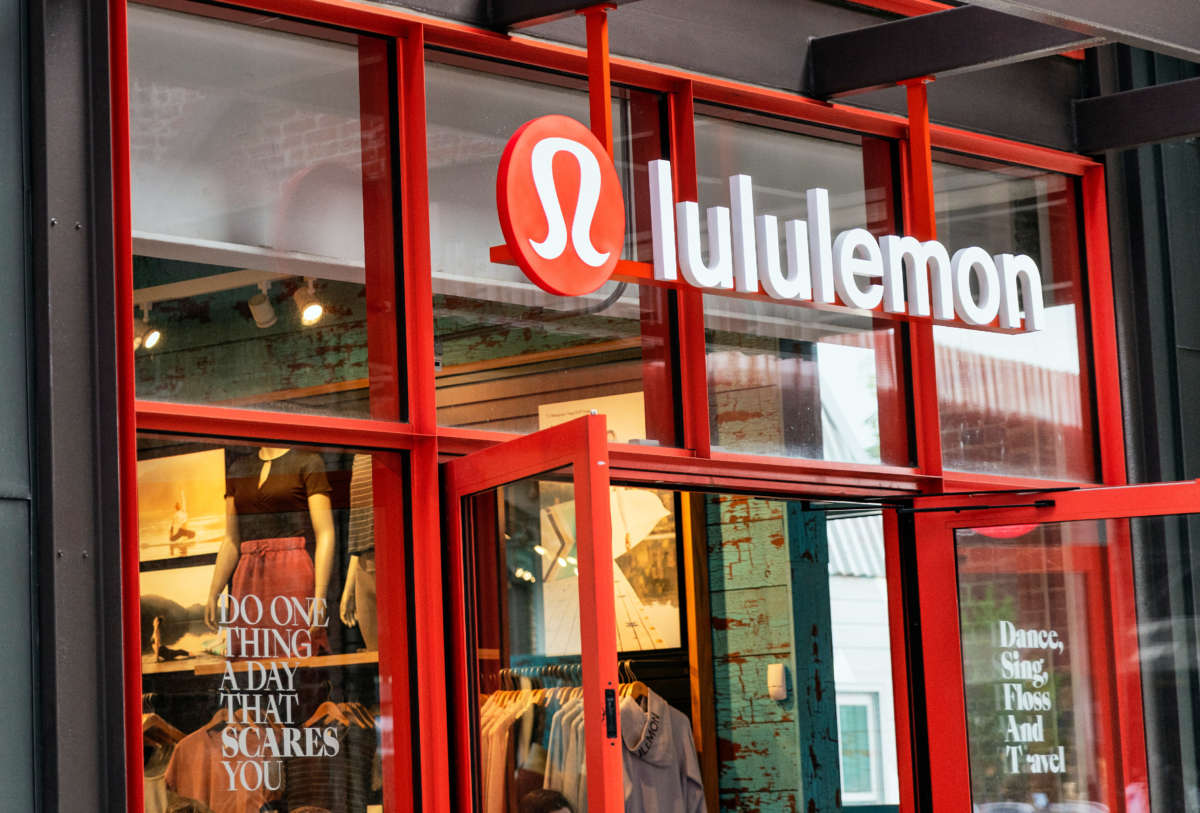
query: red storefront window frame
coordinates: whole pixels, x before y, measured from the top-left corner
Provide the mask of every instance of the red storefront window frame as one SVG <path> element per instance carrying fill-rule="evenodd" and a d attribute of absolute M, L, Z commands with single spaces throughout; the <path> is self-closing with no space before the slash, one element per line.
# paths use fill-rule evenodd
<path fill-rule="evenodd" d="M 464 454 L 510 440 L 512 435 L 437 427 L 425 137 L 424 72 L 427 45 L 586 76 L 589 58 L 582 49 L 483 30 L 402 10 L 343 0 L 250 0 L 239 5 L 247 10 L 393 38 L 396 43 L 400 150 L 399 159 L 402 252 L 407 421 L 341 419 L 207 406 L 138 401 L 134 391 L 131 244 L 128 67 L 125 27 L 127 0 L 110 0 L 118 329 L 117 336 L 121 418 L 124 617 L 127 639 L 138 638 L 136 430 L 277 440 L 409 451 L 415 502 L 436 505 L 439 455 Z M 900 145 L 901 199 L 906 224 L 932 193 L 927 157 L 931 147 L 1077 176 L 1080 182 L 1100 483 L 1116 486 L 1126 481 L 1103 166 L 1083 156 L 931 124 L 923 98 L 903 117 L 812 100 L 793 94 L 616 57 L 610 61 L 613 81 L 666 94 L 670 145 L 679 196 L 695 194 L 694 104 L 703 101 L 897 141 Z M 864 466 L 711 452 L 702 305 L 699 291 L 679 291 L 682 447 L 664 448 L 610 444 L 613 479 L 678 487 L 750 491 L 767 496 L 857 496 L 1061 485 L 1054 481 L 942 471 L 932 353 L 920 352 L 919 327 L 906 360 L 916 418 L 915 466 Z M 423 810 L 449 810 L 452 772 L 447 727 L 440 514 L 436 511 L 414 511 L 412 522 L 412 596 L 417 702 L 410 724 L 423 745 L 417 766 L 398 753 L 394 787 L 422 787 Z M 913 805 L 906 696 L 908 680 L 903 648 L 898 549 L 893 521 L 885 521 L 903 810 Z M 126 649 L 127 726 L 136 731 L 140 673 L 140 653 Z M 130 807 L 141 798 L 140 743 L 131 735 L 126 752 Z M 393 741 L 400 749 L 413 739 L 397 728 Z M 404 693 L 407 687 L 388 683 L 388 691 Z M 403 775 L 410 765 L 420 778 Z"/>
<path fill-rule="evenodd" d="M 1111 631 L 1111 662 L 1121 665 L 1114 675 L 1096 675 L 1103 689 L 1099 702 L 1101 735 L 1119 758 L 1121 771 L 1116 778 L 1115 801 L 1123 805 L 1125 787 L 1147 781 L 1147 760 L 1137 639 L 1127 633 L 1138 630 L 1130 535 L 1124 519 L 1200 512 L 1200 480 L 1172 483 L 1091 488 L 1040 494 L 997 494 L 974 497 L 971 511 L 952 510 L 965 502 L 960 495 L 915 499 L 912 534 L 917 552 L 915 566 L 922 572 L 920 589 L 921 645 L 926 673 L 939 672 L 946 678 L 923 687 L 928 726 L 939 735 L 930 739 L 930 764 L 939 766 L 932 774 L 932 799 L 935 809 L 970 809 L 971 799 L 959 615 L 955 536 L 957 530 L 994 526 L 1019 526 L 1087 520 L 1114 520 L 1118 523 L 1102 554 L 1107 571 L 1110 606 L 1088 606 L 1088 613 L 1103 616 Z M 1031 503 L 1044 499 L 1052 504 L 1040 508 Z"/>

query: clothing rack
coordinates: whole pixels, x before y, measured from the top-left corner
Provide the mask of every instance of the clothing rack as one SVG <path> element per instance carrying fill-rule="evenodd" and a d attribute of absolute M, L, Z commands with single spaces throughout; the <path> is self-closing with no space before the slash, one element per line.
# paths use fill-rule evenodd
<path fill-rule="evenodd" d="M 486 812 L 517 811 L 521 799 L 537 788 L 561 792 L 573 810 L 586 811 L 587 789 L 582 666 L 578 663 L 516 664 L 493 673 L 501 688 L 480 698 L 479 719 L 480 799 Z M 664 698 L 638 679 L 641 665 L 636 659 L 621 659 L 617 665 L 622 725 L 630 723 L 629 735 L 659 749 L 652 761 L 642 764 L 642 755 L 621 750 L 624 769 L 634 768 L 639 793 L 664 781 L 681 785 L 672 798 L 688 802 L 687 813 L 695 813 L 703 807 L 703 795 L 689 721 L 681 712 L 669 708 Z M 644 727 L 651 716 L 674 733 L 659 739 L 657 726 L 646 736 Z M 679 762 L 662 767 L 678 757 Z"/>

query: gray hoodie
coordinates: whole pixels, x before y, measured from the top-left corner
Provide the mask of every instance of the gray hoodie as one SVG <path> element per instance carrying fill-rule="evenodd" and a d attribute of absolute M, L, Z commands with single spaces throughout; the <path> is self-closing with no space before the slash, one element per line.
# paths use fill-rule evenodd
<path fill-rule="evenodd" d="M 620 704 L 621 732 L 624 745 L 623 754 L 625 813 L 704 813 L 705 799 L 698 760 L 689 720 L 683 713 L 672 707 L 652 690 L 647 699 L 647 709 L 643 710 L 637 701 L 627 697 Z"/>

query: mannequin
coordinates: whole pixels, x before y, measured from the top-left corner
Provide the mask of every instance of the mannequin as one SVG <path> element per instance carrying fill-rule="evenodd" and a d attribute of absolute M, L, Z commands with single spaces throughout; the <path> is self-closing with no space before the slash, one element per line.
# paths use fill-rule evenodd
<path fill-rule="evenodd" d="M 232 598 L 239 600 L 254 594 L 265 607 L 279 595 L 307 604 L 313 599 L 310 632 L 314 652 L 327 648 L 324 629 L 328 621 L 327 594 L 333 565 L 335 536 L 330 497 L 331 491 L 321 457 L 312 452 L 281 447 L 262 447 L 257 453 L 233 461 L 227 475 L 226 504 L 226 534 L 219 549 L 205 609 L 205 624 L 214 631 L 219 630 L 219 597 L 228 585 Z M 266 617 L 255 627 L 270 628 L 276 625 Z M 310 538 L 314 545 L 311 559 L 307 549 Z"/>
<path fill-rule="evenodd" d="M 365 649 L 378 650 L 378 627 L 376 611 L 376 587 L 372 460 L 370 454 L 358 454 L 354 456 L 350 489 L 350 513 L 347 546 L 349 565 L 339 607 L 341 620 L 348 627 L 357 625 L 363 637 Z"/>

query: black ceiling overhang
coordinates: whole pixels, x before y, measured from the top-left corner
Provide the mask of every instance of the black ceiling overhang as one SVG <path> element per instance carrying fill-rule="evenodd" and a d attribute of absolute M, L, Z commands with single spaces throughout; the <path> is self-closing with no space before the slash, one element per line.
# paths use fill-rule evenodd
<path fill-rule="evenodd" d="M 1129 148 L 1200 135 L 1200 78 L 1192 78 L 1144 88 L 1074 101 L 1076 149 L 1081 153 L 1094 154 L 1108 150 Z"/>
<path fill-rule="evenodd" d="M 1101 36 L 1108 40 L 1176 57 L 1187 61 L 1200 62 L 1200 3 L 1195 0 L 1151 0 L 1147 2 L 1132 2 L 1128 0 L 970 0 L 973 4 L 1069 29 Z"/>
<path fill-rule="evenodd" d="M 568 0 L 489 0 L 489 19 L 491 26 L 501 29 L 526 27 L 573 15 L 602 4 L 596 0 L 584 2 Z M 604 0 L 603 5 L 618 6 L 629 4 L 637 0 Z"/>
<path fill-rule="evenodd" d="M 975 6 L 965 6 L 810 39 L 806 75 L 806 93 L 824 99 L 892 86 L 917 77 L 946 75 L 1032 59 L 1095 44 L 1100 38 L 1036 21 Z"/>

